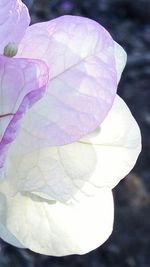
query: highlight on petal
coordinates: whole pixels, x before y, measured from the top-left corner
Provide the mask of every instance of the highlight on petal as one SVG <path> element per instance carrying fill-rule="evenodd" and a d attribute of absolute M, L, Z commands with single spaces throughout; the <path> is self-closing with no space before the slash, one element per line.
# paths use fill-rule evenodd
<path fill-rule="evenodd" d="M 127 55 L 124 49 L 116 42 L 114 42 L 115 48 L 115 58 L 116 62 L 117 76 L 117 80 L 118 84 L 121 77 L 121 75 L 126 64 L 127 59 Z"/>
<path fill-rule="evenodd" d="M 29 108 L 42 97 L 45 91 L 47 84 L 48 79 L 48 75 L 47 66 L 43 62 L 39 60 L 25 59 L 19 59 L 11 58 L 0 56 L 0 169 L 3 167 L 7 152 L 10 145 L 15 139 L 19 129 L 21 120 L 23 116 L 27 110 Z"/>
<path fill-rule="evenodd" d="M 111 188 L 117 185 L 117 183 L 129 173 L 134 166 L 141 150 L 141 135 L 140 130 L 129 109 L 123 100 L 117 95 L 111 110 L 102 124 L 99 131 L 97 131 L 97 135 L 89 136 L 81 140 L 82 143 L 88 144 L 88 143 L 93 145 L 97 156 L 97 164 L 95 169 L 92 175 L 90 180 L 92 184 L 98 187 L 107 186 Z M 93 189 L 86 185 L 86 188 L 81 189 L 88 193 Z"/>
<path fill-rule="evenodd" d="M 22 38 L 25 32 L 25 31 L 29 25 L 30 21 L 30 19 L 27 7 L 23 4 L 21 0 L 1 0 L 0 3 L 0 54 L 3 54 L 4 49 L 6 45 L 11 42 L 18 44 Z"/>
<path fill-rule="evenodd" d="M 96 22 L 86 18 L 75 16 L 63 16 L 48 22 L 41 23 L 33 25 L 28 28 L 19 48 L 18 55 L 20 57 L 36 58 L 44 60 L 50 68 L 52 78 L 45 96 L 42 100 L 33 107 L 31 117 L 29 113 L 24 122 L 24 128 L 33 135 L 37 137 L 37 141 L 32 145 L 46 146 L 63 145 L 78 140 L 82 137 L 95 130 L 102 122 L 111 108 L 117 89 L 117 75 L 114 51 L 114 41 L 106 30 Z"/>
<path fill-rule="evenodd" d="M 73 254 L 84 254 L 96 248 L 106 241 L 112 231 L 113 223 L 113 199 L 111 190 L 103 188 L 94 196 L 81 201 L 73 205 L 68 205 L 58 202 L 53 204 L 49 201 L 45 201 L 40 197 L 28 194 L 16 194 L 13 198 L 7 195 L 7 206 L 5 210 L 5 215 L 7 219 L 6 225 L 10 232 L 26 247 L 36 252 L 43 254 L 57 256 L 61 256 Z M 2 186 L 0 186 L 0 190 L 2 190 Z"/>

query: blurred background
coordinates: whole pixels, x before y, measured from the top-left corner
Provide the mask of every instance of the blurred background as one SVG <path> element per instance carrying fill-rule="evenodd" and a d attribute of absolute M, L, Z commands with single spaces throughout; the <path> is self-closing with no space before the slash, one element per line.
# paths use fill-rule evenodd
<path fill-rule="evenodd" d="M 49 257 L 34 253 L 28 250 L 18 249 L 0 241 L 0 267 L 97 267 L 150 267 L 150 213 L 149 209 L 150 203 L 150 87 L 150 54 L 149 50 L 150 46 L 150 0 L 24 0 L 30 11 L 32 23 L 49 20 L 65 14 L 81 15 L 95 20 L 104 26 L 118 43 L 121 44 L 128 54 L 128 61 L 121 81 L 119 85 L 118 93 L 126 102 L 141 128 L 143 143 L 143 150 L 133 171 L 113 190 L 115 202 L 115 221 L 113 234 L 101 247 L 85 255 L 81 256 L 76 255 L 64 257 Z"/>

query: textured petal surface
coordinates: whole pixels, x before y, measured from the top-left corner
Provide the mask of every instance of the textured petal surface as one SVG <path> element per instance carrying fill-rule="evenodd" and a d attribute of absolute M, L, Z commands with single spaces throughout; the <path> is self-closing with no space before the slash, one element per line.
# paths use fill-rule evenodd
<path fill-rule="evenodd" d="M 92 196 L 100 188 L 104 186 L 113 187 L 124 177 L 128 174 L 133 167 L 141 150 L 141 138 L 140 131 L 137 124 L 128 108 L 122 99 L 118 96 L 117 96 L 111 110 L 99 129 L 90 135 L 77 142 L 59 147 L 50 147 L 42 149 L 36 149 L 35 151 L 28 153 L 25 149 L 25 141 L 24 131 L 23 127 L 11 148 L 7 168 L 5 168 L 5 176 L 14 184 L 14 194 L 19 191 L 22 192 L 32 192 L 50 200 L 58 200 L 64 202 L 68 201 L 69 202 L 75 201 L 82 196 Z"/>
<path fill-rule="evenodd" d="M 42 193 L 46 195 L 45 197 L 53 200 L 58 200 L 64 202 L 69 201 L 75 198 L 76 193 L 80 190 L 82 194 L 82 188 L 87 181 L 90 180 L 91 175 L 95 168 L 97 159 L 96 158 L 96 154 L 92 146 L 90 145 L 75 143 L 60 147 L 52 147 L 43 149 L 35 150 L 34 152 L 25 154 L 20 156 L 18 148 L 23 146 L 16 140 L 10 152 L 9 158 L 9 162 L 5 171 L 5 176 L 13 183 L 14 189 L 14 194 L 19 191 L 26 191 L 33 192 L 37 194 Z M 18 153 L 15 152 L 17 148 Z"/>
<path fill-rule="evenodd" d="M 9 147 L 12 142 L 16 137 L 20 124 L 21 119 L 28 108 L 29 108 L 37 101 L 42 97 L 45 91 L 48 79 L 48 75 L 47 66 L 43 62 L 38 60 L 24 59 L 17 59 L 0 56 L 0 170 L 4 163 L 7 151 Z"/>
<path fill-rule="evenodd" d="M 23 126 L 35 136 L 37 136 L 38 141 L 32 144 L 34 146 L 39 145 L 63 145 L 75 141 L 84 136 L 88 133 L 93 131 L 104 119 L 111 107 L 116 93 L 117 85 L 117 75 L 115 63 L 114 48 L 114 41 L 103 27 L 97 23 L 89 19 L 76 16 L 63 16 L 48 22 L 36 24 L 29 27 L 20 45 L 18 56 L 23 57 L 39 58 L 43 60 L 49 65 L 52 79 L 51 80 L 45 98 L 38 103 L 32 110 L 32 116 L 27 116 Z M 28 140 L 27 134 L 25 139 Z"/>
<path fill-rule="evenodd" d="M 30 18 L 26 7 L 22 2 L 21 0 L 1 0 L 0 3 L 0 54 L 3 54 L 4 48 L 9 42 L 14 42 L 17 44 L 19 43 L 24 34 L 26 29 L 28 26 L 30 22 Z"/>
<path fill-rule="evenodd" d="M 119 83 L 121 76 L 121 75 L 126 64 L 127 59 L 127 55 L 125 51 L 118 43 L 114 42 L 115 44 L 115 58 L 116 62 L 117 76 L 117 80 Z"/>
<path fill-rule="evenodd" d="M 134 166 L 141 150 L 141 135 L 140 130 L 129 109 L 123 100 L 117 95 L 111 110 L 99 129 L 96 134 L 83 139 L 83 143 L 87 143 L 89 142 L 93 144 L 95 151 L 97 155 L 97 163 L 96 168 L 91 178 L 91 184 L 97 185 L 99 187 L 104 186 L 108 186 L 112 188 L 123 178 L 129 173 Z M 83 188 L 87 193 L 88 189 Z"/>
<path fill-rule="evenodd" d="M 60 256 L 72 254 L 84 254 L 94 249 L 103 243 L 108 238 L 112 231 L 113 223 L 113 200 L 111 190 L 103 188 L 104 189 L 99 190 L 98 194 L 90 198 L 86 197 L 83 201 L 80 198 L 80 202 L 70 206 L 59 202 L 52 204 L 48 201 L 45 201 L 39 197 L 28 194 L 24 195 L 18 193 L 15 197 L 11 198 L 7 190 L 7 207 L 5 210 L 6 219 L 6 224 L 8 228 L 24 246 L 36 252 L 49 255 Z M 0 186 L 0 190 L 3 191 L 2 186 Z M 4 188 L 6 194 L 6 187 L 5 189 Z"/>

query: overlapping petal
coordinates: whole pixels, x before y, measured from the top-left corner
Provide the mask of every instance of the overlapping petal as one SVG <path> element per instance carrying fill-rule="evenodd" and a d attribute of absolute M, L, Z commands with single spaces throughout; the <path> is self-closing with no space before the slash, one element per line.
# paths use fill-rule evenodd
<path fill-rule="evenodd" d="M 126 104 L 119 96 L 116 96 L 114 103 L 111 110 L 99 129 L 96 134 L 83 139 L 81 142 L 93 145 L 97 156 L 97 164 L 93 174 L 90 180 L 92 184 L 98 187 L 107 186 L 112 188 L 123 178 L 129 173 L 134 166 L 141 150 L 141 135 L 139 127 Z M 86 186 L 83 190 L 90 192 L 92 188 Z"/>
<path fill-rule="evenodd" d="M 19 43 L 25 33 L 26 28 L 29 26 L 30 20 L 30 19 L 27 7 L 23 4 L 21 0 L 1 0 L 0 3 L 0 54 L 3 54 L 4 48 L 9 42 L 14 42 L 17 44 Z"/>
<path fill-rule="evenodd" d="M 116 42 L 114 42 L 115 48 L 115 59 L 116 63 L 117 77 L 117 82 L 119 82 L 121 77 L 121 75 L 126 64 L 127 59 L 127 55 L 124 49 Z"/>
<path fill-rule="evenodd" d="M 126 175 L 128 174 L 133 167 L 141 150 L 141 137 L 139 128 L 130 111 L 122 99 L 118 95 L 114 102 L 113 107 L 100 127 L 100 129 L 88 136 L 74 143 L 58 147 L 50 147 L 36 150 L 32 152 L 25 152 L 25 135 L 26 131 L 22 128 L 18 137 L 11 148 L 6 171 L 6 176 L 12 183 L 14 187 L 14 194 L 19 191 L 22 192 L 32 192 L 46 199 L 66 202 L 72 202 L 76 201 L 82 196 L 92 196 L 100 188 L 104 186 L 112 188 Z M 21 152 L 23 148 L 24 154 Z"/>
<path fill-rule="evenodd" d="M 5 211 L 6 221 L 6 225 L 10 232 L 26 247 L 36 252 L 48 255 L 59 256 L 74 254 L 84 254 L 94 249 L 103 243 L 108 238 L 112 231 L 113 223 L 113 199 L 111 190 L 104 188 L 90 198 L 86 197 L 84 200 L 80 199 L 80 201 L 71 206 L 58 202 L 52 204 L 50 201 L 46 201 L 41 198 L 40 197 L 28 194 L 19 194 L 19 193 L 12 198 L 7 190 L 7 203 Z M 3 191 L 2 187 L 1 185 L 0 190 Z M 6 187 L 5 192 L 6 194 Z"/>
<path fill-rule="evenodd" d="M 103 27 L 97 23 L 89 19 L 75 16 L 63 16 L 48 22 L 36 24 L 29 27 L 20 45 L 18 55 L 20 57 L 25 57 L 38 58 L 44 60 L 48 65 L 50 69 L 52 78 L 49 83 L 49 87 L 44 99 L 32 108 L 32 116 L 29 115 L 24 122 L 24 127 L 33 134 L 37 136 L 37 140 L 32 146 L 36 146 L 37 142 L 39 146 L 48 145 L 63 145 L 77 140 L 84 136 L 88 133 L 93 131 L 104 119 L 111 107 L 116 93 L 117 85 L 117 73 L 115 65 L 114 46 L 114 41 Z"/>
<path fill-rule="evenodd" d="M 73 175 L 77 182 L 81 174 L 89 173 L 91 175 L 85 177 L 84 183 L 78 189 L 72 197 L 73 202 L 66 204 L 59 201 L 55 201 L 48 197 L 45 192 L 41 193 L 26 191 L 19 193 L 14 191 L 13 177 L 9 177 L 5 182 L 0 184 L 0 192 L 7 195 L 5 209 L 2 211 L 7 219 L 3 224 L 24 246 L 32 250 L 43 254 L 59 256 L 74 254 L 83 254 L 97 247 L 105 241 L 111 233 L 113 224 L 113 202 L 111 188 L 123 177 L 127 174 L 134 165 L 141 148 L 141 139 L 139 129 L 131 113 L 122 99 L 117 96 L 111 110 L 99 129 L 95 132 L 83 139 L 73 144 L 58 148 L 61 152 L 63 160 L 63 165 L 73 182 Z M 16 175 L 22 174 L 30 162 L 34 165 L 34 158 L 32 153 L 32 157 L 27 154 L 24 164 L 13 163 L 14 168 L 18 165 L 21 169 L 16 171 Z M 91 165 L 91 174 L 86 163 L 91 164 L 92 157 L 88 151 L 88 147 L 94 148 L 97 157 L 96 166 Z M 44 155 L 46 151 L 46 156 L 51 153 L 47 148 L 43 153 L 38 164 L 43 166 L 43 171 L 46 170 L 48 175 L 49 170 L 44 167 L 48 164 L 47 159 Z M 56 181 L 57 195 L 61 193 L 58 181 Z M 15 150 L 15 144 L 17 144 L 18 139 L 12 144 L 11 153 Z M 84 157 L 87 153 L 87 163 Z M 86 148 L 82 154 L 83 147 Z M 28 172 L 33 172 L 31 168 Z M 34 179 L 34 174 L 30 178 Z M 19 180 L 21 176 L 16 176 Z M 80 146 L 79 151 L 76 147 Z M 52 189 L 54 189 L 52 181 Z M 63 191 L 67 190 L 67 186 Z M 36 221 L 35 225 L 32 221 Z"/>
<path fill-rule="evenodd" d="M 65 202 L 74 199 L 77 192 L 81 191 L 82 194 L 87 194 L 81 189 L 84 185 L 90 178 L 96 166 L 97 159 L 96 154 L 92 146 L 81 144 L 77 142 L 60 147 L 50 147 L 42 149 L 36 149 L 33 153 L 20 154 L 19 151 L 22 146 L 22 144 L 18 141 L 23 138 L 21 130 L 20 134 L 20 138 L 15 141 L 11 149 L 9 156 L 9 160 L 7 164 L 7 168 L 5 170 L 5 176 L 10 180 L 13 185 L 14 189 L 14 194 L 19 191 L 22 192 L 33 192 L 41 196 L 41 192 L 45 196 L 43 197 L 53 200 Z"/>
<path fill-rule="evenodd" d="M 37 101 L 42 97 L 45 91 L 47 84 L 48 79 L 48 75 L 47 66 L 43 62 L 39 60 L 25 59 L 21 59 L 9 58 L 4 56 L 0 56 L 0 169 L 2 168 L 5 160 L 6 154 L 10 145 L 17 135 L 21 120 L 26 111 Z"/>
<path fill-rule="evenodd" d="M 116 44 L 106 30 L 99 24 L 89 19 L 75 16 L 64 16 L 48 22 L 32 25 L 26 30 L 29 24 L 29 17 L 28 10 L 20 0 L 2 0 L 0 4 L 0 36 L 2 36 L 0 47 L 0 54 L 3 54 L 4 49 L 8 43 L 12 42 L 17 44 L 22 40 L 19 46 L 19 51 L 14 59 L 0 55 L 0 178 L 8 178 L 0 182 L 0 236 L 7 242 L 19 247 L 26 247 L 36 252 L 49 255 L 60 256 L 74 254 L 83 254 L 92 250 L 102 244 L 111 233 L 113 225 L 113 201 L 111 189 L 133 168 L 141 148 L 141 138 L 139 129 L 131 113 L 121 98 L 115 96 L 118 83 L 126 61 L 126 54 L 120 46 Z M 48 84 L 48 91 L 44 91 Z"/>

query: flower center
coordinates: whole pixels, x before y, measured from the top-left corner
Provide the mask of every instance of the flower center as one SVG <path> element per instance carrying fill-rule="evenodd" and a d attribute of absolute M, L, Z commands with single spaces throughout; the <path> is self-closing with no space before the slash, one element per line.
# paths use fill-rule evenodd
<path fill-rule="evenodd" d="M 8 57 L 13 57 L 17 54 L 18 50 L 18 49 L 17 45 L 13 42 L 11 42 L 7 44 L 4 49 L 3 55 L 7 56 Z"/>

